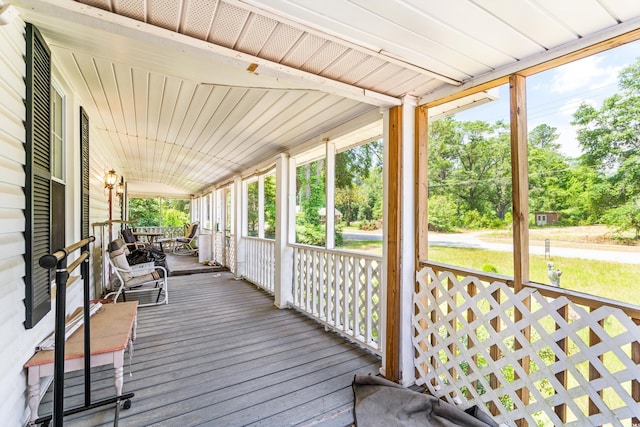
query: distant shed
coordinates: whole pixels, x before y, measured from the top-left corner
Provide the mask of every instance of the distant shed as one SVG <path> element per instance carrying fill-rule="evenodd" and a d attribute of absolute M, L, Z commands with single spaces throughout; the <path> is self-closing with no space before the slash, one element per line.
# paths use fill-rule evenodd
<path fill-rule="evenodd" d="M 562 215 L 558 212 L 535 212 L 535 225 L 540 226 L 551 225 L 557 223 L 560 219 Z"/>

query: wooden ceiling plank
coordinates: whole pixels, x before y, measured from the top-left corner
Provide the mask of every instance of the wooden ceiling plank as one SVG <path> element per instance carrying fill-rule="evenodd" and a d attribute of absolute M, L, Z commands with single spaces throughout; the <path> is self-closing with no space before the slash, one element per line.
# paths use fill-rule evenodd
<path fill-rule="evenodd" d="M 230 92 L 221 105 L 217 116 L 218 124 L 211 132 L 203 132 L 199 139 L 198 151 L 204 153 L 209 153 L 211 150 L 207 148 L 209 140 L 215 142 L 220 141 L 222 146 L 235 143 L 236 139 L 230 136 L 235 128 L 239 132 L 243 125 L 243 121 L 250 119 L 252 107 L 258 102 L 265 92 L 260 90 L 242 91 L 237 89 Z"/>
<path fill-rule="evenodd" d="M 225 158 L 233 158 L 242 152 L 246 145 L 250 146 L 260 141 L 268 141 L 272 139 L 269 135 L 286 126 L 293 121 L 297 123 L 304 123 L 304 128 L 313 127 L 315 123 L 313 117 L 309 117 L 309 121 L 295 120 L 296 116 L 307 110 L 315 105 L 322 105 L 317 109 L 321 110 L 327 106 L 327 103 L 320 102 L 325 98 L 334 98 L 324 94 L 311 92 L 299 97 L 293 102 L 281 110 L 285 114 L 280 114 L 264 124 L 260 129 L 259 139 L 255 140 L 246 140 L 234 147 L 226 146 L 218 153 Z M 285 139 L 278 139 L 284 143 Z"/>
<path fill-rule="evenodd" d="M 176 144 L 179 142 L 177 140 L 179 132 L 189 110 L 192 100 L 195 95 L 198 86 L 196 83 L 183 80 L 180 83 L 179 91 L 176 99 L 173 113 L 171 117 L 170 122 L 165 141 Z"/>
<path fill-rule="evenodd" d="M 553 0 L 534 0 L 537 4 L 569 28 L 580 37 L 585 36 L 601 29 L 616 25 L 617 23 L 616 19 L 610 15 L 606 9 L 602 7 L 597 0 L 565 0 L 561 1 Z"/>
<path fill-rule="evenodd" d="M 146 131 L 147 138 L 153 140 L 157 139 L 158 129 L 160 122 L 160 117 L 161 109 L 163 104 L 162 101 L 165 95 L 166 85 L 166 77 L 153 73 L 149 75 L 149 88 L 153 88 L 148 94 L 147 116 Z"/>
<path fill-rule="evenodd" d="M 167 136 L 172 122 L 172 118 L 176 111 L 178 104 L 178 96 L 180 92 L 182 81 L 174 78 L 167 78 L 165 82 L 165 88 L 161 103 L 161 110 L 159 118 L 158 129 L 156 139 L 163 142 L 167 142 Z"/>
<path fill-rule="evenodd" d="M 115 129 L 113 118 L 104 90 L 93 59 L 85 56 L 77 56 L 75 59 L 84 83 L 91 91 L 93 100 L 97 109 L 100 113 L 101 119 L 105 127 L 109 129 Z"/>
<path fill-rule="evenodd" d="M 255 114 L 250 123 L 242 127 L 242 131 L 235 139 L 233 146 L 241 146 L 247 143 L 254 143 L 261 140 L 266 131 L 265 126 L 275 125 L 275 123 L 283 119 L 278 112 L 291 106 L 296 105 L 303 105 L 299 103 L 301 98 L 307 96 L 307 92 L 301 91 L 293 91 L 291 92 L 270 92 L 270 94 L 279 95 L 275 99 L 271 96 L 264 98 L 264 102 L 268 105 L 262 110 L 257 108 L 256 112 L 263 112 L 259 114 Z M 226 158 L 225 154 L 234 148 L 229 144 L 220 145 L 220 148 L 216 145 L 207 152 L 217 150 L 217 154 Z M 214 141 L 218 145 L 221 141 Z"/>
<path fill-rule="evenodd" d="M 206 85 L 196 85 L 192 98 L 180 98 L 187 103 L 187 110 L 179 123 L 175 123 L 179 129 L 175 137 L 175 143 L 180 146 L 184 145 L 192 131 L 194 125 L 198 119 L 199 116 L 213 89 L 213 87 Z"/>
<path fill-rule="evenodd" d="M 188 134 L 185 138 L 183 146 L 190 149 L 200 146 L 203 142 L 203 131 L 208 128 L 210 129 L 208 133 L 213 132 L 212 128 L 217 128 L 227 113 L 227 104 L 223 103 L 231 93 L 231 99 L 241 95 L 235 90 L 227 87 L 219 87 L 213 86 L 203 106 L 198 112 L 197 118 Z"/>

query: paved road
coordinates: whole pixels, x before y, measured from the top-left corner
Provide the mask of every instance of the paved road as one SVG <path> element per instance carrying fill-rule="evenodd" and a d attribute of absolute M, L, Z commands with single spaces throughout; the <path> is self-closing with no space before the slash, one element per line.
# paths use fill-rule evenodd
<path fill-rule="evenodd" d="M 561 247 L 551 242 L 550 252 L 551 256 L 597 260 L 609 261 L 634 264 L 640 264 L 640 250 L 635 248 L 628 250 L 584 249 L 569 247 Z M 471 232 L 469 233 L 429 233 L 429 245 L 438 246 L 482 249 L 499 251 L 512 252 L 512 244 L 489 242 L 481 240 L 478 233 Z M 382 240 L 382 235 L 378 233 L 364 233 L 351 232 L 347 233 L 343 233 L 344 239 L 375 241 Z M 544 245 L 534 245 L 530 247 L 530 253 L 537 255 L 544 255 Z"/>

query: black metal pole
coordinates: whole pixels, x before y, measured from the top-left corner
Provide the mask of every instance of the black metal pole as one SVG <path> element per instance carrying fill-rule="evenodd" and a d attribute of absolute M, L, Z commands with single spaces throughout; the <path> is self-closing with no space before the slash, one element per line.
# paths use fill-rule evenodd
<path fill-rule="evenodd" d="M 84 294 L 84 374 L 85 406 L 89 406 L 91 403 L 91 379 L 90 366 L 91 368 L 90 357 L 91 352 L 90 349 L 90 302 L 89 297 L 90 293 L 89 278 L 89 260 L 88 257 L 83 262 L 81 266 L 81 274 L 83 282 Z M 89 245 L 87 244 L 83 249 L 83 253 L 89 254 Z"/>
<path fill-rule="evenodd" d="M 58 261 L 56 273 L 56 309 L 55 332 L 54 367 L 54 394 L 53 423 L 54 427 L 63 427 L 64 405 L 64 376 L 65 336 L 66 286 L 68 275 L 66 265 L 67 254 L 65 250 L 65 256 Z"/>

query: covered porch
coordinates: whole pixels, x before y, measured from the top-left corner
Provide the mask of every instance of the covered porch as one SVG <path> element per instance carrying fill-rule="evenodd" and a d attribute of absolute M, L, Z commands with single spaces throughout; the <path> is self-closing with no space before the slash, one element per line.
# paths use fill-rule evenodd
<path fill-rule="evenodd" d="M 9 117 L 12 149 L 11 181 L 0 189 L 11 195 L 6 222 L 15 228 L 4 242 L 16 259 L 6 263 L 7 275 L 16 276 L 23 259 L 28 270 L 39 254 L 26 244 L 39 237 L 53 245 L 96 235 L 91 251 L 91 286 L 97 297 L 104 285 L 104 246 L 118 234 L 114 221 L 126 221 L 128 198 L 161 196 L 190 199 L 192 220 L 200 223 L 197 262 L 216 261 L 229 271 L 169 278 L 169 305 L 140 308 L 138 337 L 125 390 L 136 392 L 132 408 L 120 413 L 124 425 L 348 425 L 353 422 L 351 383 L 354 374 L 379 374 L 404 386 L 416 386 L 463 409 L 475 404 L 509 426 L 611 425 L 629 427 L 640 423 L 640 307 L 631 304 L 536 283 L 530 279 L 528 228 L 529 216 L 527 78 L 542 71 L 640 39 L 640 7 L 630 2 L 591 0 L 569 7 L 551 1 L 487 2 L 460 0 L 451 5 L 399 0 L 376 2 L 339 0 L 334 3 L 270 0 L 173 1 L 131 0 L 17 0 L 19 15 L 0 36 L 11 46 L 1 58 L 12 66 L 3 78 L 2 89 L 23 81 L 24 37 L 38 39 L 50 50 L 51 70 L 44 86 L 64 108 L 63 177 L 49 176 L 47 183 L 67 198 L 53 199 L 44 222 L 57 225 L 53 207 L 62 208 L 62 230 L 30 226 L 39 216 L 27 209 L 27 226 L 20 228 L 23 216 L 21 171 L 33 159 L 15 148 L 23 140 L 22 116 Z M 429 128 L 436 119 L 493 100 L 492 88 L 508 86 L 510 192 L 513 275 L 506 276 L 433 262 L 429 256 Z M 382 141 L 382 254 L 369 254 L 338 247 L 334 215 L 325 215 L 321 245 L 304 244 L 297 239 L 296 221 L 299 205 L 298 167 L 321 160 L 324 212 L 336 212 L 336 156 L 347 149 L 376 140 Z M 24 330 L 22 317 L 14 314 L 13 335 L 23 339 L 20 356 L 11 356 L 16 372 L 51 323 L 46 311 Z M 111 412 L 97 410 L 65 419 L 70 426 L 112 424 Z M 95 393 L 112 394 L 112 373 L 105 369 L 95 374 Z M 35 100 L 26 84 L 0 112 Z M 124 188 L 119 197 L 103 180 L 107 172 L 115 170 Z M 23 392 L 10 402 L 14 419 L 26 419 Z M 66 396 L 71 402 L 80 398 L 79 377 L 68 377 Z M 249 234 L 249 192 L 255 190 L 255 234 Z M 21 275 L 5 306 L 23 300 Z M 69 287 L 70 305 L 81 301 L 80 279 Z M 110 224 L 109 230 L 91 231 L 90 223 Z M 10 384 L 23 384 L 22 373 L 14 373 Z M 44 279 L 41 290 L 50 297 L 51 283 Z M 265 216 L 265 204 L 273 204 L 273 218 Z M 272 199 L 266 200 L 266 186 L 273 184 Z M 27 294 L 37 280 L 26 277 Z"/>
<path fill-rule="evenodd" d="M 353 423 L 353 393 L 351 383 L 355 374 L 377 374 L 381 358 L 333 333 L 327 333 L 321 325 L 293 310 L 280 310 L 274 307 L 270 295 L 245 281 L 235 280 L 229 272 L 175 276 L 170 278 L 170 304 L 139 311 L 137 332 L 132 361 L 125 366 L 124 392 L 135 392 L 131 408 L 120 411 L 120 426 L 175 425 L 257 425 L 277 427 L 287 425 L 347 426 Z M 105 426 L 114 424 L 113 407 L 101 407 L 88 412 L 65 417 L 64 426 Z M 92 391 L 94 399 L 109 398 L 113 393 L 113 368 L 95 369 L 92 375 Z M 65 408 L 80 407 L 83 401 L 83 377 L 80 373 L 66 379 Z M 50 413 L 52 395 L 49 391 L 41 405 L 40 414 Z"/>

